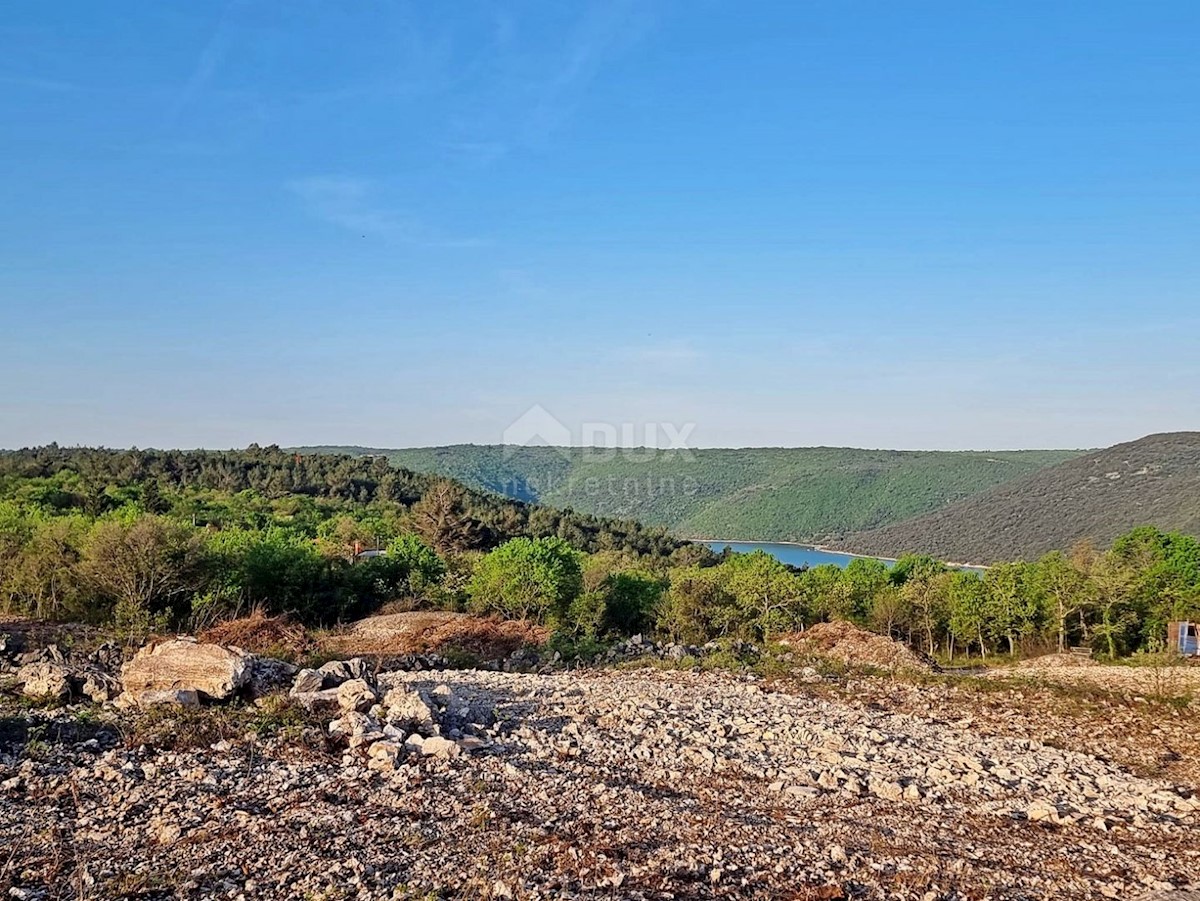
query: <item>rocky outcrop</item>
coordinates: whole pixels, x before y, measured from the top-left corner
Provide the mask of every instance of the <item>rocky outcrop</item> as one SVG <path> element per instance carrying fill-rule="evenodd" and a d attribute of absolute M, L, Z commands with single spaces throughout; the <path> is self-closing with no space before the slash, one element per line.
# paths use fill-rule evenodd
<path fill-rule="evenodd" d="M 388 673 L 372 686 L 379 698 L 368 710 L 343 710 L 328 726 L 343 759 L 272 756 L 257 747 L 239 755 L 225 742 L 191 754 L 112 752 L 76 763 L 78 840 L 121 844 L 104 866 L 121 874 L 148 858 L 180 868 L 181 891 L 200 895 L 219 882 L 222 894 L 266 897 L 301 891 L 317 897 L 350 884 L 361 898 L 436 894 L 456 879 L 478 886 L 480 897 L 637 897 L 646 884 L 654 897 L 772 897 L 802 886 L 810 897 L 966 899 L 959 886 L 1004 885 L 1013 897 L 1127 897 L 1186 878 L 1200 860 L 1193 838 L 1200 806 L 1189 793 L 1093 757 L 1024 740 L 982 736 L 927 718 L 897 714 L 845 699 L 787 694 L 755 680 L 718 674 L 640 671 L 596 674 Z M 52 768 L 7 769 L 0 763 L 2 797 L 23 829 L 56 773 Z M 280 829 L 292 830 L 302 848 L 280 841 Z M 521 855 L 487 853 L 498 844 Z"/>
<path fill-rule="evenodd" d="M 247 692 L 251 698 L 259 698 L 289 686 L 299 669 L 294 665 L 274 658 L 255 656 L 251 660 L 250 673 L 246 687 Z"/>
<path fill-rule="evenodd" d="M 257 733 L 180 750 L 70 739 L 72 712 L 35 710 L 31 731 L 57 746 L 30 756 L 0 745 L 0 834 L 8 843 L 13 897 L 58 898 L 63 845 L 26 838 L 66 830 L 89 897 L 123 897 L 151 869 L 175 897 L 338 897 L 379 898 L 459 896 L 525 898 L 834 898 L 963 901 L 969 898 L 1128 898 L 1189 883 L 1200 864 L 1200 805 L 1191 789 L 1139 774 L 1108 758 L 1023 737 L 981 731 L 980 695 L 964 694 L 951 709 L 898 712 L 898 692 L 930 699 L 930 687 L 881 679 L 813 692 L 740 674 L 644 670 L 581 673 L 396 672 L 362 680 L 378 698 L 367 710 L 337 708 L 338 693 L 359 697 L 352 679 L 328 690 L 333 706 L 326 731 L 340 759 L 320 740 L 312 754 Z M 1055 723 L 1051 709 L 1030 705 L 1025 716 L 1044 732 Z"/>
<path fill-rule="evenodd" d="M 96 703 L 103 703 L 115 699 L 120 695 L 122 688 L 120 681 L 116 678 L 104 672 L 96 670 L 91 670 L 83 673 L 79 683 L 79 693 L 84 697 Z"/>
<path fill-rule="evenodd" d="M 126 692 L 135 698 L 148 691 L 192 691 L 205 700 L 225 700 L 249 683 L 252 671 L 252 657 L 239 649 L 199 642 L 192 638 L 179 638 L 150 644 L 142 648 L 122 669 L 122 681 Z"/>
<path fill-rule="evenodd" d="M 17 682 L 22 685 L 22 693 L 29 697 L 52 698 L 62 702 L 77 697 L 83 697 L 98 703 L 109 701 L 120 693 L 120 684 L 117 679 L 98 669 L 75 667 L 65 663 L 40 662 L 26 664 L 18 669 L 15 675 Z"/>
<path fill-rule="evenodd" d="M 22 684 L 22 691 L 27 697 L 44 698 L 53 698 L 66 701 L 71 695 L 71 671 L 62 663 L 46 662 L 24 664 L 16 671 L 16 680 Z"/>

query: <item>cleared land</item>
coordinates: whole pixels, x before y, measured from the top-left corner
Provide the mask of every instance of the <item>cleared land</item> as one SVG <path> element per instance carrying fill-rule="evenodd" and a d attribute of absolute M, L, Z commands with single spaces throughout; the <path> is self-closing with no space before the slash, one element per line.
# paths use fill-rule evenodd
<path fill-rule="evenodd" d="M 33 710 L 10 695 L 0 725 L 0 839 L 8 850 L 0 885 L 24 898 L 140 898 L 723 897 L 978 899 L 1131 897 L 1193 883 L 1199 867 L 1200 710 L 1185 696 L 1149 697 L 1121 681 L 1141 674 L 1127 667 L 1008 669 L 978 679 L 899 669 L 896 675 L 853 675 L 806 657 L 777 676 L 666 669 L 659 659 L 596 670 L 520 672 L 481 670 L 375 672 L 335 693 L 332 710 L 304 711 L 282 696 L 191 711 L 121 711 L 89 705 Z M 1106 688 L 1070 683 L 1081 673 L 1118 674 Z"/>

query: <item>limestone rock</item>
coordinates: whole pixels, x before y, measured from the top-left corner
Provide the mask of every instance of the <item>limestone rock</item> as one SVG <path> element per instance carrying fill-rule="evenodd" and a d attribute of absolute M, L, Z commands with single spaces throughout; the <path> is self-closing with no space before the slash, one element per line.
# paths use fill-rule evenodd
<path fill-rule="evenodd" d="M 70 673 L 66 666 L 59 663 L 47 662 L 38 662 L 24 665 L 17 670 L 16 677 L 17 681 L 23 684 L 23 693 L 30 697 L 50 697 L 66 700 L 71 695 Z"/>
<path fill-rule="evenodd" d="M 248 690 L 250 696 L 254 698 L 263 697 L 288 685 L 293 679 L 298 669 L 295 665 L 274 658 L 264 657 L 254 657 L 251 663 Z"/>
<path fill-rule="evenodd" d="M 147 691 L 191 691 L 210 700 L 224 700 L 246 685 L 250 678 L 252 657 L 239 649 L 199 642 L 191 638 L 178 638 L 146 645 L 122 668 L 122 679 L 126 691 L 134 695 Z"/>
<path fill-rule="evenodd" d="M 345 711 L 352 711 L 364 712 L 370 709 L 377 701 L 377 695 L 375 689 L 365 681 L 360 679 L 354 679 L 342 683 L 336 690 L 339 708 Z"/>
<path fill-rule="evenodd" d="M 449 739 L 438 736 L 424 738 L 420 747 L 421 753 L 425 756 L 444 757 L 458 757 L 462 750 L 457 743 Z"/>
<path fill-rule="evenodd" d="M 1058 815 L 1058 811 L 1055 805 L 1042 800 L 1037 800 L 1030 804 L 1026 810 L 1026 815 L 1030 821 L 1035 822 L 1052 819 Z"/>
<path fill-rule="evenodd" d="M 118 680 L 104 673 L 96 671 L 88 671 L 83 676 L 80 687 L 80 691 L 82 695 L 97 703 L 102 703 L 114 699 L 121 693 L 121 685 Z"/>
<path fill-rule="evenodd" d="M 437 730 L 432 711 L 418 693 L 402 688 L 393 688 L 387 692 L 382 702 L 388 723 L 399 728 L 429 736 L 435 734 Z"/>
<path fill-rule="evenodd" d="M 150 689 L 131 693 L 126 693 L 125 697 L 131 699 L 132 703 L 138 707 L 145 708 L 156 706 L 169 705 L 185 707 L 199 707 L 200 699 L 197 691 L 190 689 L 180 689 L 160 690 Z"/>
<path fill-rule="evenodd" d="M 291 689 L 291 694 L 302 694 L 316 692 L 322 690 L 324 683 L 324 675 L 316 669 L 304 668 L 297 671 L 294 677 Z"/>
<path fill-rule="evenodd" d="M 359 658 L 353 658 L 345 661 L 340 660 L 330 661 L 322 665 L 318 671 L 322 675 L 324 682 L 324 687 L 329 688 L 338 686 L 344 682 L 357 679 L 365 679 L 368 674 L 368 668 L 365 661 Z"/>
<path fill-rule="evenodd" d="M 298 692 L 293 691 L 290 697 L 307 710 L 335 710 L 339 709 L 338 689 L 332 688 L 318 691 Z"/>

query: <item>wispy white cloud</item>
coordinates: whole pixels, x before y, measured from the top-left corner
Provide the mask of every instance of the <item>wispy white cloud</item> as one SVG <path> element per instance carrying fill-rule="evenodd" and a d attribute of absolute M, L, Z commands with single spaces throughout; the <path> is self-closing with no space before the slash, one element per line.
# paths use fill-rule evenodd
<path fill-rule="evenodd" d="M 520 20 L 510 15 L 495 20 L 491 45 L 470 68 L 473 77 L 460 79 L 458 104 L 451 118 L 451 128 L 456 138 L 446 143 L 468 162 L 486 165 L 521 148 L 542 148 L 578 111 L 589 89 L 609 62 L 647 35 L 655 21 L 653 0 L 591 0 L 546 52 L 540 44 L 532 48 L 521 44 L 526 33 Z"/>
<path fill-rule="evenodd" d="M 534 102 L 528 112 L 523 131 L 523 138 L 529 143 L 539 143 L 547 138 L 574 113 L 586 92 L 610 57 L 642 37 L 649 29 L 651 21 L 646 3 L 635 0 L 599 0 L 588 6 L 566 39 L 562 53 L 545 79 L 534 87 Z"/>
<path fill-rule="evenodd" d="M 233 17 L 241 0 L 231 0 L 224 7 L 210 36 L 203 47 L 184 86 L 175 97 L 170 109 L 168 119 L 173 122 L 205 91 L 216 75 L 224 60 L 231 42 Z"/>
<path fill-rule="evenodd" d="M 407 216 L 378 202 L 376 186 L 369 180 L 349 176 L 323 175 L 298 179 L 286 183 L 286 188 L 300 200 L 310 214 L 328 223 L 361 235 L 398 243 L 432 247 L 463 247 L 478 246 L 487 242 L 477 238 L 460 238 L 449 236 L 411 216 Z"/>

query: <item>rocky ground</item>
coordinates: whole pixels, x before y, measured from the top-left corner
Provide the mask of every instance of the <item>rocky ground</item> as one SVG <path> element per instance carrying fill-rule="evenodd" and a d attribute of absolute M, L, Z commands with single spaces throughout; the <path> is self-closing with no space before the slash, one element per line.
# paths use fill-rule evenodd
<path fill-rule="evenodd" d="M 994 675 L 1007 678 L 1016 675 L 1067 685 L 1089 687 L 1149 699 L 1200 695 L 1200 664 L 1193 663 L 1189 665 L 1108 665 L 1096 664 L 1089 666 L 1067 665 L 1048 665 L 1025 667 L 1016 670 L 1000 669 Z"/>
<path fill-rule="evenodd" d="M 886 678 L 831 681 L 810 672 L 770 682 L 754 676 L 647 669 L 538 674 L 475 671 L 365 673 L 356 667 L 332 668 L 319 679 L 300 672 L 312 713 L 281 701 L 171 713 L 104 710 L 86 705 L 9 713 L 0 726 L 0 884 L 13 898 L 686 898 L 717 897 L 983 899 L 1132 897 L 1187 885 L 1200 874 L 1200 804 L 1187 769 L 1150 768 L 1104 751 L 1120 743 L 1112 734 L 1089 746 L 1090 715 L 1054 733 L 1050 725 L 1070 716 L 1023 685 L 997 690 Z M 1132 707 L 1128 729 L 1151 731 L 1157 713 L 1173 710 L 1172 742 L 1194 758 L 1194 710 Z M 205 730 L 220 709 L 224 731 Z"/>

